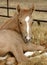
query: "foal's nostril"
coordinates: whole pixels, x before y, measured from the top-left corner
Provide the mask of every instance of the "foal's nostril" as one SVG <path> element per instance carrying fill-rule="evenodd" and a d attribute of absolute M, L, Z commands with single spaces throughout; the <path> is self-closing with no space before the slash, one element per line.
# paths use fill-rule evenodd
<path fill-rule="evenodd" d="M 30 41 L 30 37 L 25 36 L 25 40 L 28 41 Z"/>
<path fill-rule="evenodd" d="M 25 42 L 28 43 L 26 42 L 31 42 L 33 38 L 32 36 L 30 37 L 25 36 Z"/>

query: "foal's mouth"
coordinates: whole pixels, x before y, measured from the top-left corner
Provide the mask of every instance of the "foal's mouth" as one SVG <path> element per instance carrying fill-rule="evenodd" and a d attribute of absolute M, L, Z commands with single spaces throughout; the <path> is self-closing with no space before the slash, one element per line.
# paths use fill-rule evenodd
<path fill-rule="evenodd" d="M 31 39 L 30 38 L 26 39 L 28 38 L 24 38 L 25 43 L 27 43 L 31 42 Z"/>

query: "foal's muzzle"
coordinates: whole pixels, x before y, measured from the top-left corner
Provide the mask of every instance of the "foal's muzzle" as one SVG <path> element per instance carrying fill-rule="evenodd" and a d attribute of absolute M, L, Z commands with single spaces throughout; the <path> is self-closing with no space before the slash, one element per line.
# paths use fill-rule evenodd
<path fill-rule="evenodd" d="M 32 37 L 29 37 L 25 36 L 25 42 L 30 42 L 32 39 Z"/>

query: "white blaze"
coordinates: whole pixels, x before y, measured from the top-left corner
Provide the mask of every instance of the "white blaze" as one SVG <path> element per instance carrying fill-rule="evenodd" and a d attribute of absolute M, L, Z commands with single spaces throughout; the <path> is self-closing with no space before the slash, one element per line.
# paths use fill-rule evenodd
<path fill-rule="evenodd" d="M 30 17 L 28 15 L 25 19 L 27 26 L 27 39 L 29 40 L 30 39 L 29 32 L 29 21 Z"/>

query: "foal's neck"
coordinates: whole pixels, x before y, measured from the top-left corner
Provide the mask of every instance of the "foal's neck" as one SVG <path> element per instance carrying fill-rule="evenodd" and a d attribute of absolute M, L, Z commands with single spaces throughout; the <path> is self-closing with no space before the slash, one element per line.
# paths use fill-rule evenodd
<path fill-rule="evenodd" d="M 1 24 L 0 29 L 7 29 L 17 31 L 19 33 L 20 33 L 18 25 L 18 17 L 16 13 L 14 16 Z"/>

